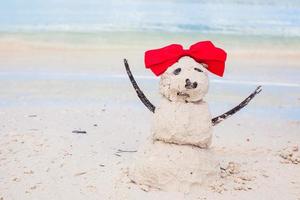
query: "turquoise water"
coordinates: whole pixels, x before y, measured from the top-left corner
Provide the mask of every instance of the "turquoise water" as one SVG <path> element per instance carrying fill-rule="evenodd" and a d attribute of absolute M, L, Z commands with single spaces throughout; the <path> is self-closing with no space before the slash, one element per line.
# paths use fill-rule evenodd
<path fill-rule="evenodd" d="M 300 37 L 300 0 L 295 0 L 282 1 L 276 0 L 270 0 L 260 1 L 256 0 L 246 1 L 230 0 L 206 1 L 202 0 L 196 1 L 170 0 L 144 0 L 140 1 L 128 0 L 66 0 L 62 1 L 58 0 L 2 0 L 0 8 L 0 31 L 11 31 L 16 32 L 21 31 L 55 31 L 90 32 L 113 31 L 132 31 L 155 32 L 163 31 L 174 32 L 195 32 L 199 33 L 263 35 Z"/>

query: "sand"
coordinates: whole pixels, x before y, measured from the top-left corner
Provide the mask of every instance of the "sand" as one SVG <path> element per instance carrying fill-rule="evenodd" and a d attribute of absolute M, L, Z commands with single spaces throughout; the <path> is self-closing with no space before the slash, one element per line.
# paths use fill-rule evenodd
<path fill-rule="evenodd" d="M 130 181 L 127 176 L 128 170 L 136 153 L 131 151 L 137 150 L 138 146 L 145 141 L 150 128 L 147 122 L 152 116 L 144 109 L 139 109 L 119 107 L 101 106 L 97 107 L 41 108 L 32 107 L 6 108 L 1 110 L 1 120 L 0 171 L 1 177 L 0 188 L 3 199 L 135 199 L 171 199 L 254 199 L 299 199 L 300 189 L 300 164 L 282 162 L 280 151 L 287 147 L 298 145 L 300 122 L 264 121 L 254 119 L 250 122 L 246 117 L 240 117 L 238 125 L 232 118 L 215 128 L 215 136 L 213 140 L 213 148 L 224 169 L 228 167 L 229 162 L 237 163 L 240 167 L 241 174 L 229 170 L 229 176 L 212 185 L 210 190 L 199 191 L 199 195 L 156 191 L 144 191 Z M 71 132 L 78 129 L 85 130 L 87 134 L 76 134 Z M 129 152 L 118 152 L 118 148 Z M 112 122 L 119 115 L 119 120 Z M 286 132 L 281 131 L 284 128 Z"/>
<path fill-rule="evenodd" d="M 138 152 L 136 158 L 133 160 L 132 165 L 129 169 L 128 176 L 131 181 L 139 186 L 143 189 L 149 191 L 154 189 L 166 192 L 178 192 L 196 194 L 201 189 L 209 187 L 214 181 L 218 179 L 220 171 L 220 166 L 218 161 L 215 157 L 215 153 L 209 149 L 201 149 L 198 147 L 187 145 L 170 144 L 163 141 L 154 141 L 150 137 L 147 142 L 143 144 L 138 148 Z"/>
<path fill-rule="evenodd" d="M 208 71 L 203 65 L 198 63 L 190 57 L 184 57 L 181 58 L 174 64 L 167 69 L 160 77 L 159 90 L 160 94 L 171 101 L 176 102 L 195 102 L 199 101 L 204 98 L 207 93 L 209 88 L 209 84 Z M 186 88 L 187 80 L 189 79 L 191 85 Z M 177 75 L 174 74 L 175 70 L 181 70 L 176 73 Z M 200 71 L 195 71 L 195 68 L 199 70 Z M 179 91 L 181 95 L 177 95 Z M 192 84 L 197 84 L 193 86 Z"/>
<path fill-rule="evenodd" d="M 197 194 L 168 192 L 144 189 L 131 182 L 128 176 L 128 169 L 137 153 L 138 148 L 150 135 L 152 114 L 140 103 L 126 78 L 101 77 L 107 74 L 126 74 L 121 63 L 125 50 L 85 49 L 55 49 L 38 45 L 33 48 L 22 44 L 24 49 L 14 46 L 1 45 L 0 107 L 0 199 L 6 200 L 33 199 L 175 199 L 275 199 L 300 200 L 300 165 L 298 160 L 300 140 L 299 101 L 300 88 L 296 86 L 264 85 L 262 93 L 242 111 L 213 128 L 214 133 L 211 147 L 220 163 L 221 178 L 207 189 L 199 190 Z M 283 59 L 273 62 L 277 55 L 282 58 L 290 58 L 276 50 L 274 55 L 268 52 L 269 59 L 256 52 L 248 54 L 245 50 L 235 51 L 244 55 L 243 60 L 239 55 L 228 61 L 232 67 L 228 68 L 225 79 L 250 81 L 295 83 L 299 71 L 297 58 L 299 53 L 286 63 Z M 207 98 L 213 117 L 235 105 L 253 90 L 254 85 L 212 82 Z M 145 75 L 152 75 L 141 68 L 142 60 L 142 48 L 134 48 L 127 51 L 134 74 Z M 152 102 L 157 105 L 159 99 L 157 79 L 141 79 L 137 80 Z M 74 130 L 87 132 L 85 133 L 73 133 Z M 281 66 L 285 66 L 284 74 Z"/>
<path fill-rule="evenodd" d="M 193 103 L 171 102 L 163 97 L 159 105 L 156 110 L 152 124 L 153 140 L 159 140 L 171 143 L 185 145 L 189 145 L 196 146 L 202 148 L 208 148 L 212 141 L 212 129 L 211 114 L 209 110 L 207 102 L 202 101 L 198 103 Z"/>

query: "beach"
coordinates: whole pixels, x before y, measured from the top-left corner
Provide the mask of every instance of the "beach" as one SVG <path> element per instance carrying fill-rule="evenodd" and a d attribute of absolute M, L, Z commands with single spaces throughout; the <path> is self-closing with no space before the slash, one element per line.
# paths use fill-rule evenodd
<path fill-rule="evenodd" d="M 263 3 L 254 0 L 249 3 L 234 1 L 191 2 L 169 1 L 102 1 L 89 0 L 87 4 L 77 0 L 63 2 L 58 9 L 50 0 L 42 4 L 7 3 L 1 8 L 0 29 L 0 200 L 53 199 L 109 199 L 114 200 L 151 199 L 203 199 L 273 199 L 300 200 L 300 54 L 299 3 L 295 1 L 282 2 L 275 0 Z M 222 173 L 218 181 L 200 191 L 187 193 L 168 192 L 137 186 L 128 177 L 128 168 L 133 164 L 139 148 L 151 134 L 153 114 L 139 100 L 126 74 L 123 59 L 127 59 L 138 84 L 150 101 L 156 106 L 160 104 L 159 78 L 144 66 L 144 54 L 146 50 L 158 48 L 174 43 L 182 44 L 186 50 L 190 45 L 203 40 L 211 40 L 217 46 L 227 51 L 227 58 L 224 78 L 209 74 L 210 82 L 209 91 L 204 100 L 208 102 L 213 118 L 240 104 L 257 86 L 262 85 L 262 91 L 243 109 L 214 127 L 211 150 L 219 161 Z"/>
<path fill-rule="evenodd" d="M 170 193 L 159 191 L 144 191 L 126 179 L 126 168 L 131 164 L 134 157 L 134 152 L 149 134 L 149 122 L 151 115 L 143 107 L 139 109 L 131 107 L 113 107 L 101 105 L 97 107 L 75 107 L 53 108 L 12 108 L 2 110 L 1 117 L 5 123 L 1 137 L 1 192 L 3 199 L 99 199 L 171 199 L 254 199 L 297 199 L 299 195 L 299 164 L 284 163 L 278 152 L 287 147 L 297 146 L 299 122 L 285 122 L 278 120 L 263 120 L 238 116 L 225 122 L 214 129 L 213 148 L 224 166 L 231 161 L 239 163 L 251 181 L 245 181 L 246 185 L 238 183 L 232 181 L 224 185 L 224 189 L 214 191 L 210 190 L 199 191 L 198 195 L 192 195 L 180 193 Z M 85 130 L 87 134 L 76 134 L 71 132 L 78 129 Z M 120 152 L 119 149 L 125 151 L 130 152 Z"/>
<path fill-rule="evenodd" d="M 1 110 L 0 114 L 1 124 L 0 172 L 1 176 L 1 198 L 6 199 L 151 199 L 263 199 L 300 199 L 300 171 L 299 164 L 294 164 L 279 156 L 282 150 L 299 146 L 300 83 L 298 78 L 299 70 L 299 51 L 269 51 L 268 47 L 257 50 L 245 48 L 232 48 L 226 73 L 224 78 L 211 77 L 210 91 L 206 99 L 214 116 L 218 115 L 236 105 L 248 95 L 257 85 L 262 84 L 263 90 L 246 108 L 215 127 L 212 148 L 215 152 L 221 164 L 225 166 L 230 162 L 238 163 L 250 179 L 241 183 L 233 179 L 209 190 L 199 191 L 199 194 L 167 193 L 160 191 L 144 191 L 126 178 L 127 169 L 132 163 L 137 149 L 151 133 L 152 114 L 139 101 L 125 73 L 122 61 L 127 58 L 141 88 L 154 104 L 159 104 L 158 81 L 143 65 L 143 52 L 148 44 L 138 43 L 140 45 L 107 45 L 92 47 L 85 44 L 58 44 L 42 41 L 31 41 L 18 39 L 1 41 Z M 86 131 L 83 133 L 76 133 L 72 131 Z M 269 54 L 260 54 L 262 50 Z"/>

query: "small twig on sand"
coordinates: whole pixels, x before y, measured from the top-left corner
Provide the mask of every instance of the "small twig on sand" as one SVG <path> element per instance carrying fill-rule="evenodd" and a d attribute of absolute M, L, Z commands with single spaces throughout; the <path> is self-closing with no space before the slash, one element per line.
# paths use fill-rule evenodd
<path fill-rule="evenodd" d="M 77 130 L 73 130 L 72 133 L 81 134 L 87 134 L 87 132 L 85 131 Z"/>
<path fill-rule="evenodd" d="M 226 171 L 226 168 L 222 167 L 220 167 L 221 170 Z"/>
<path fill-rule="evenodd" d="M 124 150 L 118 149 L 116 153 L 134 153 L 138 151 L 136 150 Z"/>

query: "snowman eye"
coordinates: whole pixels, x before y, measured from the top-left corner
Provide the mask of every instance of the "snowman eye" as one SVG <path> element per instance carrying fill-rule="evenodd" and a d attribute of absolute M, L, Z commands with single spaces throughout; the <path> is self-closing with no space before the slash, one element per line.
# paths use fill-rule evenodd
<path fill-rule="evenodd" d="M 181 71 L 181 68 L 178 68 L 174 70 L 173 73 L 174 75 L 178 75 Z"/>
<path fill-rule="evenodd" d="M 198 68 L 195 68 L 193 69 L 199 72 L 204 72 L 202 70 Z"/>

